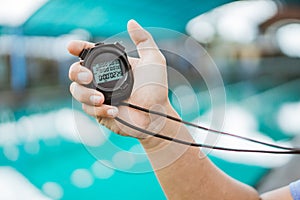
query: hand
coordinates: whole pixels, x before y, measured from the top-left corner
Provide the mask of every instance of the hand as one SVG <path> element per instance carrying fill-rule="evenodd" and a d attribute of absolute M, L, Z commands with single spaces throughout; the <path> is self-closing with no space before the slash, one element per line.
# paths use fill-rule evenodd
<path fill-rule="evenodd" d="M 128 102 L 146 108 L 159 110 L 164 112 L 168 112 L 172 110 L 168 98 L 168 92 L 166 66 L 165 58 L 159 50 L 151 35 L 136 22 L 133 20 L 129 20 L 127 27 L 130 37 L 135 44 L 140 58 L 135 58 L 129 57 L 129 61 L 132 67 L 134 76 L 134 83 L 133 90 Z M 117 134 L 131 136 L 139 138 L 145 138 L 147 136 L 122 125 L 113 119 L 117 116 L 132 124 L 148 130 L 156 129 L 159 127 L 163 128 L 162 119 L 158 120 L 145 113 L 127 107 L 121 106 L 119 108 L 103 104 L 104 100 L 103 94 L 96 90 L 85 87 L 84 85 L 89 84 L 92 80 L 92 74 L 90 70 L 80 65 L 80 63 L 76 62 L 70 67 L 69 78 L 73 81 L 70 87 L 70 91 L 75 99 L 82 103 L 83 110 L 88 114 L 97 118 L 100 123 L 110 129 Z M 68 49 L 70 53 L 76 56 L 85 48 L 90 48 L 94 46 L 94 44 L 81 41 L 74 41 L 69 44 Z"/>

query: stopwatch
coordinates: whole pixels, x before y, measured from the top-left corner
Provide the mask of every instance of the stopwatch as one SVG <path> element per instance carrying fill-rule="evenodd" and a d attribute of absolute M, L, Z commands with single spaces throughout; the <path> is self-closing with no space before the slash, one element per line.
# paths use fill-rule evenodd
<path fill-rule="evenodd" d="M 129 98 L 131 94 L 134 82 L 132 69 L 130 64 L 124 47 L 118 42 L 114 43 L 104 43 L 100 42 L 95 44 L 95 46 L 91 48 L 83 49 L 79 56 L 81 60 L 81 64 L 91 70 L 93 77 L 93 81 L 89 86 L 99 91 L 104 95 L 105 99 L 104 104 L 115 105 L 119 104 L 120 102 Z"/>

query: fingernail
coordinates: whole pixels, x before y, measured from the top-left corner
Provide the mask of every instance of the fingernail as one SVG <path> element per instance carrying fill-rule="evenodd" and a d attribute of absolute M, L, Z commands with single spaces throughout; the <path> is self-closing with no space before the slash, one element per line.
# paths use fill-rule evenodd
<path fill-rule="evenodd" d="M 90 96 L 90 101 L 95 104 L 97 104 L 101 103 L 102 97 L 97 95 L 94 95 Z"/>
<path fill-rule="evenodd" d="M 116 108 L 112 108 L 108 110 L 107 109 L 107 114 L 112 117 L 116 117 L 118 113 L 118 109 Z"/>
<path fill-rule="evenodd" d="M 83 82 L 89 82 L 89 74 L 86 72 L 80 72 L 78 75 L 78 80 L 82 81 Z"/>

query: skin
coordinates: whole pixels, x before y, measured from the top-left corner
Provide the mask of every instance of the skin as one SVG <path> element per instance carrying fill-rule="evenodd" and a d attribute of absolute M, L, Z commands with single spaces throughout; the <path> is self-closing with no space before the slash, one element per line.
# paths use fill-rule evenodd
<path fill-rule="evenodd" d="M 73 81 L 70 86 L 70 90 L 74 98 L 82 103 L 83 110 L 88 114 L 95 117 L 102 124 L 118 134 L 138 138 L 146 152 L 162 188 L 168 199 L 207 199 L 211 200 L 216 199 L 233 200 L 237 199 L 250 200 L 256 200 L 260 199 L 269 200 L 293 200 L 287 186 L 264 194 L 260 196 L 255 189 L 236 180 L 228 176 L 219 169 L 204 155 L 200 149 L 166 141 L 135 131 L 119 123 L 114 119 L 116 116 L 130 123 L 150 131 L 154 131 L 158 133 L 192 142 L 193 141 L 186 127 L 176 122 L 170 121 L 163 118 L 147 114 L 125 107 L 115 107 L 103 104 L 104 98 L 103 94 L 95 90 L 86 87 L 84 86 L 92 81 L 92 72 L 77 62 L 70 67 L 69 74 L 69 78 Z M 168 91 L 166 65 L 166 60 L 159 50 L 151 35 L 146 31 L 134 20 L 130 20 L 127 26 L 128 32 L 138 51 L 139 58 L 129 58 L 134 74 L 135 82 L 132 94 L 128 102 L 150 109 L 163 111 L 167 114 L 175 117 L 179 117 L 171 105 L 168 99 Z M 69 44 L 68 49 L 71 54 L 77 56 L 85 48 L 92 48 L 94 44 L 82 41 L 74 41 Z"/>

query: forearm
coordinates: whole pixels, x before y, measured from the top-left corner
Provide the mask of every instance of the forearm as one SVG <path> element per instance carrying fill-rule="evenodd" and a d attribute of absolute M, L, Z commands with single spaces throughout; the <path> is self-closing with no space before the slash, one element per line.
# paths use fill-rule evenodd
<path fill-rule="evenodd" d="M 147 153 L 151 163 L 155 171 L 157 177 L 168 199 L 219 199 L 228 199 L 232 200 L 237 199 L 259 199 L 257 192 L 252 188 L 233 179 L 220 170 L 197 148 L 180 144 L 174 142 L 164 141 L 158 138 L 151 137 L 145 140 L 141 140 L 141 143 Z M 185 126 L 176 122 L 167 121 L 164 127 L 161 131 L 161 134 L 192 142 L 193 140 Z M 174 116 L 177 113 L 169 109 L 169 113 Z"/>
<path fill-rule="evenodd" d="M 280 188 L 263 194 L 261 195 L 261 199 L 264 200 L 293 200 L 293 199 L 290 192 L 289 186 L 287 186 Z"/>

